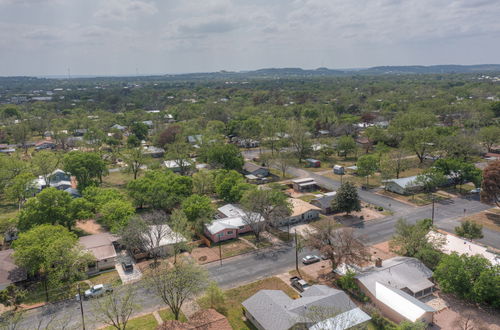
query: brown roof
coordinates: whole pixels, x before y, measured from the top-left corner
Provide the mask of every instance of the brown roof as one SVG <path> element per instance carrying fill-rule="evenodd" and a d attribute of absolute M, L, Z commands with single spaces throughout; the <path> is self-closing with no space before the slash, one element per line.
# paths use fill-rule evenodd
<path fill-rule="evenodd" d="M 112 242 L 117 241 L 117 237 L 109 233 L 101 233 L 80 237 L 79 240 L 80 244 L 87 250 L 93 254 L 98 261 L 101 260 L 108 259 L 116 257 L 116 252 Z"/>
<path fill-rule="evenodd" d="M 9 249 L 8 250 L 0 251 L 0 288 L 2 289 L 10 284 L 25 280 L 27 277 L 26 271 L 18 267 L 14 262 L 12 255 L 15 250 Z"/>
<path fill-rule="evenodd" d="M 300 199 L 293 198 L 289 198 L 289 201 L 292 207 L 292 212 L 291 216 L 297 216 L 305 213 L 311 210 L 321 210 L 320 208 L 316 206 L 306 202 Z"/>
<path fill-rule="evenodd" d="M 195 313 L 190 317 L 189 321 L 184 323 L 177 321 L 166 321 L 156 329 L 160 330 L 194 330 L 192 329 L 201 330 L 232 330 L 232 328 L 225 316 L 219 313 L 213 309 L 205 309 L 199 311 Z"/>

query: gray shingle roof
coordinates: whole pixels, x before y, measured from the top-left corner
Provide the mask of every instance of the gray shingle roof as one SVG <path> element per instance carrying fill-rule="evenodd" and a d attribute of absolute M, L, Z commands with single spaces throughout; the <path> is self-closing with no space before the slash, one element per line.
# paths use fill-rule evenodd
<path fill-rule="evenodd" d="M 434 286 L 434 284 L 428 280 L 432 275 L 432 271 L 416 258 L 402 257 L 395 257 L 390 259 L 384 260 L 382 267 L 372 267 L 355 276 L 375 297 L 375 283 L 378 282 L 397 289 L 410 288 L 419 289 Z"/>
<path fill-rule="evenodd" d="M 262 290 L 257 293 L 242 303 L 246 309 L 259 323 L 265 330 L 286 330 L 298 323 L 306 323 L 310 326 L 318 322 L 318 320 L 311 320 L 308 315 L 313 307 L 325 307 L 333 313 L 342 313 L 356 309 L 356 306 L 343 291 L 338 290 L 322 285 L 313 285 L 302 294 L 302 298 L 294 300 L 287 296 L 284 292 L 277 290 Z M 363 322 L 370 318 L 361 311 L 365 316 L 359 318 Z M 348 327 L 340 327 L 341 330 Z M 348 325 L 351 327 L 355 325 Z"/>

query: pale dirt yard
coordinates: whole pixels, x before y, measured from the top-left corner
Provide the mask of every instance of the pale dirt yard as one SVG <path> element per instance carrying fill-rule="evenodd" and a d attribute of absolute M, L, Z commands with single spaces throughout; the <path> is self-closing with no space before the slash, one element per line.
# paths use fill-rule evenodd
<path fill-rule="evenodd" d="M 87 220 L 79 221 L 76 223 L 76 227 L 80 229 L 89 234 L 97 234 L 105 232 L 105 231 L 101 226 L 101 225 L 97 223 L 94 219 L 89 219 Z"/>

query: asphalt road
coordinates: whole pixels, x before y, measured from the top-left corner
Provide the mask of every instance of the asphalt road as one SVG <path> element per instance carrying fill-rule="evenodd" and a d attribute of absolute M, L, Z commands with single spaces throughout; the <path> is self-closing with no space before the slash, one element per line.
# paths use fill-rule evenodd
<path fill-rule="evenodd" d="M 295 267 L 295 250 L 293 245 L 283 245 L 224 260 L 221 267 L 220 262 L 214 262 L 204 266 L 212 277 L 222 288 L 230 288 L 285 272 Z M 365 244 L 373 244 L 388 240 L 394 233 L 394 225 L 398 219 L 404 218 L 409 222 L 414 223 L 418 220 L 431 217 L 432 209 L 431 205 L 416 207 L 365 190 L 358 190 L 361 199 L 367 202 L 381 206 L 392 211 L 394 215 L 354 225 L 357 229 L 356 233 Z M 41 308 L 29 311 L 25 315 L 21 324 L 21 329 L 36 329 L 41 319 L 45 329 L 47 323 L 51 320 L 53 325 L 59 322 L 72 329 L 79 326 L 81 319 L 79 303 L 73 300 L 55 304 L 48 308 Z M 467 216 L 490 208 L 491 206 L 481 203 L 477 199 L 456 198 L 435 203 L 435 225 L 452 233 L 460 218 L 464 216 L 464 208 Z M 137 303 L 140 307 L 134 314 L 150 312 L 166 306 L 140 281 L 135 284 L 137 296 Z M 340 182 L 302 169 L 290 168 L 289 174 L 299 177 L 313 177 L 320 185 L 333 190 L 340 186 Z M 96 328 L 100 323 L 92 311 L 92 301 L 84 301 L 84 307 L 87 329 Z M 500 237 L 496 232 L 483 228 L 484 239 L 478 240 L 483 243 L 500 249 Z M 258 151 L 252 150 L 245 153 L 245 157 L 252 158 L 258 155 Z M 299 254 L 299 259 L 312 251 L 305 250 Z"/>

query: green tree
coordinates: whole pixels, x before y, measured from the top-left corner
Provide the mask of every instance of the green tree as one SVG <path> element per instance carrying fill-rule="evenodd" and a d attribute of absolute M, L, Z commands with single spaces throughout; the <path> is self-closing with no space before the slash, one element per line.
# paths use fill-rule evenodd
<path fill-rule="evenodd" d="M 348 214 L 353 211 L 361 211 L 361 205 L 359 197 L 356 188 L 353 184 L 349 182 L 344 182 L 337 191 L 337 193 L 332 201 L 332 209 L 337 212 L 345 212 Z"/>
<path fill-rule="evenodd" d="M 290 121 L 288 125 L 289 141 L 294 150 L 294 152 L 299 163 L 312 151 L 311 135 L 308 129 L 302 122 L 296 121 Z"/>
<path fill-rule="evenodd" d="M 213 172 L 208 170 L 201 170 L 200 172 L 194 173 L 192 177 L 193 183 L 193 193 L 201 195 L 211 195 L 215 192 L 214 183 L 215 178 Z"/>
<path fill-rule="evenodd" d="M 204 157 L 209 164 L 214 167 L 229 170 L 241 170 L 244 162 L 241 154 L 239 150 L 235 145 L 229 144 L 213 144 L 207 148 L 207 149 L 204 153 Z"/>
<path fill-rule="evenodd" d="M 166 172 L 155 170 L 145 172 L 144 176 L 128 183 L 127 188 L 130 196 L 134 201 L 136 206 L 141 207 L 148 205 L 155 209 L 160 209 L 168 212 L 181 202 L 192 193 L 192 180 L 190 177 L 177 175 L 169 171 Z"/>
<path fill-rule="evenodd" d="M 146 140 L 148 133 L 148 126 L 145 124 L 141 122 L 136 122 L 131 125 L 131 132 L 140 140 Z"/>
<path fill-rule="evenodd" d="M 65 171 L 76 177 L 79 190 L 83 191 L 87 187 L 93 185 L 98 185 L 106 171 L 107 171 L 105 163 L 97 153 L 77 151 L 68 152 L 63 159 L 64 171 Z"/>
<path fill-rule="evenodd" d="M 129 135 L 127 139 L 127 147 L 132 149 L 136 148 L 140 148 L 141 146 L 141 140 L 135 135 Z"/>
<path fill-rule="evenodd" d="M 347 159 L 347 155 L 355 152 L 357 147 L 356 144 L 355 140 L 350 136 L 341 136 L 337 141 L 337 145 L 336 147 L 338 156 L 343 155 L 345 159 L 346 157 Z"/>
<path fill-rule="evenodd" d="M 481 181 L 481 170 L 475 167 L 475 165 L 458 159 L 450 158 L 444 159 L 439 159 L 435 162 L 434 167 L 435 169 L 451 179 L 455 185 L 462 185 L 468 181 L 472 181 L 475 185 L 475 186 L 479 186 Z"/>
<path fill-rule="evenodd" d="M 0 291 L 0 303 L 4 305 L 5 306 L 13 306 L 16 311 L 18 307 L 26 296 L 26 291 L 19 287 L 13 284 L 8 285 L 5 289 Z"/>
<path fill-rule="evenodd" d="M 427 329 L 427 324 L 421 321 L 414 322 L 408 321 L 405 320 L 405 321 L 400 322 L 396 328 L 396 330 L 423 330 Z"/>
<path fill-rule="evenodd" d="M 390 246 L 391 250 L 398 254 L 410 257 L 415 257 L 419 259 L 432 269 L 435 268 L 439 261 L 442 254 L 438 249 L 441 247 L 444 242 L 442 239 L 433 239 L 428 234 L 431 228 L 431 219 L 425 219 L 417 221 L 416 224 L 410 224 L 404 219 L 399 219 L 395 227 L 395 233 L 390 242 Z"/>
<path fill-rule="evenodd" d="M 378 168 L 378 161 L 376 156 L 374 155 L 364 155 L 360 157 L 359 158 L 356 165 L 357 165 L 357 174 L 362 177 L 366 177 L 367 182 L 366 183 L 368 186 L 369 182 L 368 180 L 370 176 L 374 174 Z"/>
<path fill-rule="evenodd" d="M 88 204 L 83 204 L 77 199 L 73 199 L 70 194 L 64 191 L 58 190 L 54 188 L 46 188 L 36 196 L 28 200 L 19 214 L 18 228 L 22 231 L 26 231 L 35 226 L 43 224 L 50 224 L 54 225 L 58 224 L 64 226 L 70 230 L 75 223 L 76 219 L 81 219 L 85 212 L 89 217 L 91 214 L 90 209 L 81 209 L 82 206 L 88 207 L 92 206 Z"/>
<path fill-rule="evenodd" d="M 202 196 L 194 194 L 185 199 L 182 203 L 182 210 L 186 216 L 189 221 L 194 224 L 210 222 L 212 218 L 215 213 L 215 210 L 213 206 L 210 198 L 206 196 Z M 203 227 L 197 225 L 198 229 L 199 228 Z"/>
<path fill-rule="evenodd" d="M 278 220 L 288 217 L 291 213 L 292 208 L 287 196 L 281 191 L 273 189 L 266 190 L 252 189 L 245 192 L 241 200 L 241 204 L 246 213 L 242 220 L 252 228 L 252 232 L 255 236 L 257 241 L 259 241 L 261 233 Z"/>
<path fill-rule="evenodd" d="M 424 191 L 430 194 L 432 192 L 437 188 L 445 184 L 448 180 L 444 174 L 440 171 L 434 168 L 431 168 L 418 175 L 415 179 L 415 183 L 420 186 L 421 186 Z"/>
<path fill-rule="evenodd" d="M 108 228 L 113 232 L 117 232 L 128 223 L 128 222 L 135 213 L 135 209 L 131 203 L 125 200 L 114 199 L 103 204 L 98 210 L 100 215 L 99 220 Z"/>
<path fill-rule="evenodd" d="M 23 172 L 14 177 L 6 188 L 5 191 L 6 196 L 11 200 L 18 202 L 18 209 L 20 210 L 26 199 L 34 195 L 36 191 L 35 183 L 34 182 L 36 178 L 32 173 L 27 172 Z"/>
<path fill-rule="evenodd" d="M 208 273 L 202 268 L 193 263 L 187 261 L 183 261 L 172 266 L 165 264 L 155 268 L 146 277 L 146 281 L 152 290 L 170 309 L 174 315 L 175 319 L 178 320 L 184 302 L 195 297 L 199 294 L 204 291 L 208 284 Z"/>
<path fill-rule="evenodd" d="M 215 281 L 212 281 L 207 288 L 205 294 L 201 299 L 201 304 L 205 307 L 214 309 L 223 314 L 227 314 L 226 302 L 226 298 L 223 290 L 219 287 Z"/>
<path fill-rule="evenodd" d="M 190 158 L 191 149 L 190 145 L 180 139 L 178 139 L 172 143 L 168 145 L 166 159 L 172 160 L 176 162 L 180 170 L 180 174 L 184 175 L 188 174 L 193 167 L 193 161 L 191 157 Z"/>
<path fill-rule="evenodd" d="M 135 148 L 127 150 L 122 154 L 124 161 L 127 165 L 127 170 L 134 175 L 134 180 L 137 179 L 138 174 L 142 167 L 147 164 L 147 159 L 143 149 L 139 147 L 140 148 Z"/>
<path fill-rule="evenodd" d="M 481 302 L 489 304 L 495 307 L 500 307 L 500 279 L 498 276 L 499 266 L 492 266 L 488 260 L 478 255 L 474 256 L 460 255 L 453 253 L 449 255 L 444 255 L 434 272 L 433 276 L 438 283 L 442 291 L 448 293 L 453 293 L 464 299 L 476 302 Z"/>
<path fill-rule="evenodd" d="M 437 136 L 433 128 L 422 128 L 406 132 L 403 140 L 402 141 L 402 146 L 409 151 L 414 152 L 422 164 L 424 160 L 434 148 L 437 140 Z"/>
<path fill-rule="evenodd" d="M 235 171 L 223 171 L 218 172 L 215 177 L 215 190 L 217 195 L 226 202 L 230 203 L 237 202 L 242 198 L 244 192 L 252 188 L 252 186 L 246 183 L 241 174 Z"/>
<path fill-rule="evenodd" d="M 50 176 L 56 169 L 60 162 L 60 158 L 55 155 L 54 152 L 48 151 L 40 151 L 35 153 L 32 159 L 32 165 L 34 169 L 34 173 L 41 176 L 47 184 L 50 180 Z"/>
<path fill-rule="evenodd" d="M 479 134 L 479 139 L 487 148 L 488 152 L 491 152 L 492 147 L 497 144 L 500 143 L 500 127 L 496 126 L 487 126 L 489 127 L 484 127 L 480 129 Z"/>
<path fill-rule="evenodd" d="M 120 190 L 113 188 L 103 188 L 91 186 L 82 191 L 82 195 L 84 199 L 91 203 L 91 204 L 95 213 L 103 205 L 108 202 L 114 200 L 124 200 L 125 198 L 124 194 Z"/>
<path fill-rule="evenodd" d="M 178 209 L 174 209 L 169 219 L 169 224 L 173 232 L 174 232 L 180 235 L 174 235 L 174 242 L 173 246 L 174 256 L 174 264 L 177 263 L 177 256 L 180 252 L 185 251 L 190 251 L 191 245 L 185 240 L 182 238 L 188 238 L 192 236 L 191 227 L 186 215 L 182 210 Z"/>
<path fill-rule="evenodd" d="M 482 225 L 476 223 L 468 220 L 466 220 L 460 224 L 460 226 L 455 227 L 455 233 L 460 236 L 465 238 L 472 239 L 483 238 L 482 229 Z"/>
<path fill-rule="evenodd" d="M 84 278 L 87 265 L 95 259 L 91 255 L 83 251 L 78 244 L 78 240 L 75 234 L 63 227 L 58 225 L 43 224 L 35 227 L 29 231 L 19 234 L 19 238 L 13 243 L 14 252 L 13 256 L 16 264 L 25 269 L 31 276 L 40 275 L 46 291 L 46 298 L 48 301 L 48 287 L 58 287 Z"/>

